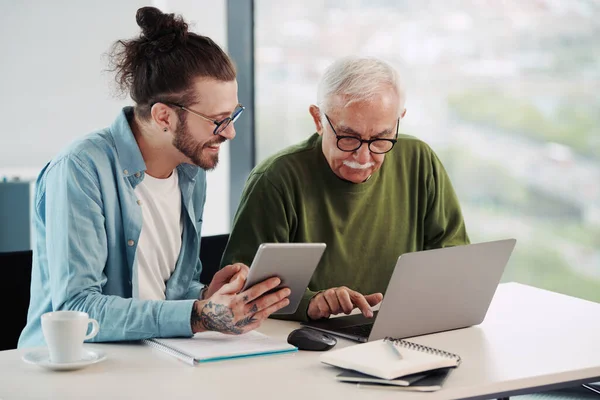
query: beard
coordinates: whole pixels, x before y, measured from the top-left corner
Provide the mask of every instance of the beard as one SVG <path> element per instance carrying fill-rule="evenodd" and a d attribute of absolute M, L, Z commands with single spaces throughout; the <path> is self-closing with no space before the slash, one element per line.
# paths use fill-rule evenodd
<path fill-rule="evenodd" d="M 212 140 L 203 144 L 195 140 L 187 129 L 187 125 L 185 121 L 180 121 L 174 135 L 173 142 L 173 146 L 192 161 L 192 163 L 201 168 L 208 171 L 213 170 L 218 164 L 218 154 L 206 154 L 204 150 L 206 147 L 218 144 L 227 140 L 218 134 L 213 140 Z"/>

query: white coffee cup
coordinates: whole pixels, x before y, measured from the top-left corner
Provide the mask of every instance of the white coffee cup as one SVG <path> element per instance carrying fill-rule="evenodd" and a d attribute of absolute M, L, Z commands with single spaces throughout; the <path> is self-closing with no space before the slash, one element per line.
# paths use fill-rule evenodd
<path fill-rule="evenodd" d="M 79 361 L 83 358 L 83 341 L 92 338 L 99 332 L 99 324 L 95 319 L 91 319 L 87 313 L 76 311 L 56 311 L 46 313 L 41 316 L 41 321 L 42 329 L 49 351 L 50 361 L 54 363 L 67 363 Z M 88 335 L 87 333 L 90 322 L 92 325 L 92 330 Z"/>

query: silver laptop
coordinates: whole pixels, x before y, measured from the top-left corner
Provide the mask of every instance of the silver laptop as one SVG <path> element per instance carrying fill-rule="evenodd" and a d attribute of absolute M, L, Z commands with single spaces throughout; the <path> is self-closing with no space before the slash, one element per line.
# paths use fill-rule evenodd
<path fill-rule="evenodd" d="M 479 324 L 483 321 L 516 242 L 515 238 L 496 241 L 417 252 L 407 253 L 399 257 L 379 310 L 372 319 L 366 318 L 361 314 L 308 322 L 303 325 L 339 336 L 362 342 L 377 340 L 387 337 L 403 338 L 462 328 Z"/>

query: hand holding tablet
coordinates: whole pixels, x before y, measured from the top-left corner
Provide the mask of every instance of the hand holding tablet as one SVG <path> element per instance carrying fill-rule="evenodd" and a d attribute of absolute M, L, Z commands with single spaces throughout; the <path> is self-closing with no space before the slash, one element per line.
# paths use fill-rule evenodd
<path fill-rule="evenodd" d="M 326 243 L 263 243 L 259 247 L 253 261 L 245 284 L 241 292 L 271 277 L 280 277 L 281 284 L 271 291 L 275 291 L 287 286 L 291 291 L 289 298 L 289 305 L 275 312 L 274 314 L 293 314 L 297 309 L 312 276 L 326 248 Z"/>

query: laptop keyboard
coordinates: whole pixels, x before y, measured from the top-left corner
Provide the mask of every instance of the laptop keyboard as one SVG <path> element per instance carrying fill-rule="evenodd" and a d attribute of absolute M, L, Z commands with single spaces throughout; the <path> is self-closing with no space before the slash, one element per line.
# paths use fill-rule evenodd
<path fill-rule="evenodd" d="M 356 336 L 363 337 L 367 337 L 369 336 L 374 324 L 373 323 L 369 323 L 369 324 L 358 325 L 342 328 L 337 328 L 335 329 L 337 332 Z"/>

